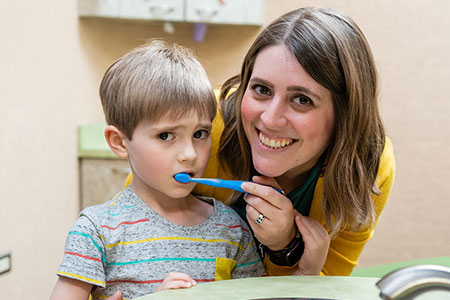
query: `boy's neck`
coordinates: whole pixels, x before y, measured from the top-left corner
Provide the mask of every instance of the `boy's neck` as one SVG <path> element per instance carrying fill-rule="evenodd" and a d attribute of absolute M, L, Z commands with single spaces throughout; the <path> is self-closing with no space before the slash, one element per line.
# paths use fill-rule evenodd
<path fill-rule="evenodd" d="M 185 226 L 194 226 L 203 223 L 212 214 L 213 206 L 205 202 L 190 194 L 185 197 L 177 198 L 173 198 L 163 193 L 154 190 L 150 191 L 137 187 L 131 183 L 130 187 L 139 198 L 158 214 L 169 221 L 178 225 Z"/>

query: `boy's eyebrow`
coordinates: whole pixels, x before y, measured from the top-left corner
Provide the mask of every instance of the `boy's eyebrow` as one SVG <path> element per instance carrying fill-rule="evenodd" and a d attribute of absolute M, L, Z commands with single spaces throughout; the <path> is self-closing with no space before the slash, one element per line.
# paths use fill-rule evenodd
<path fill-rule="evenodd" d="M 160 126 L 154 126 L 153 129 L 158 130 L 162 130 L 171 131 L 186 127 L 185 125 L 164 125 Z M 201 123 L 197 124 L 197 127 L 202 128 L 210 129 L 212 128 L 212 124 L 210 123 Z"/>
<path fill-rule="evenodd" d="M 210 123 L 205 123 L 203 124 L 199 124 L 199 128 L 200 127 L 208 129 L 211 129 L 212 128 L 212 124 Z"/>
<path fill-rule="evenodd" d="M 287 90 L 289 91 L 300 92 L 305 94 L 310 95 L 314 98 L 321 100 L 321 98 L 319 95 L 307 88 L 302 86 L 288 86 Z M 250 81 L 250 82 L 254 83 L 254 82 L 263 84 L 271 88 L 273 88 L 273 84 L 271 83 L 270 82 L 258 77 L 252 77 Z"/>

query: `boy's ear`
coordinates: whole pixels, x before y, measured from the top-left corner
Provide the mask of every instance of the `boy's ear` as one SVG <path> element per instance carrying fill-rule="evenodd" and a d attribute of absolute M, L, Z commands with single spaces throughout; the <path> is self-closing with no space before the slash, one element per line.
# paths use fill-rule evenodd
<path fill-rule="evenodd" d="M 105 137 L 108 144 L 111 150 L 120 158 L 124 159 L 128 158 L 128 154 L 124 141 L 126 137 L 118 128 L 112 125 L 108 125 L 105 130 Z"/>

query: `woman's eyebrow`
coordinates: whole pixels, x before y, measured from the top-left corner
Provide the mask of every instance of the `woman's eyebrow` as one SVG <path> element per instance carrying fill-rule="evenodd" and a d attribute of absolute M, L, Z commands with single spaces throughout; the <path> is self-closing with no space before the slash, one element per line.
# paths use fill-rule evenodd
<path fill-rule="evenodd" d="M 286 89 L 289 91 L 300 92 L 304 94 L 308 95 L 320 101 L 322 100 L 320 96 L 316 93 L 305 87 L 301 86 L 290 86 Z M 266 80 L 259 77 L 253 77 L 250 79 L 250 83 L 254 84 L 255 83 L 260 83 L 267 86 L 272 88 L 274 87 L 273 84 Z"/>
<path fill-rule="evenodd" d="M 272 88 L 273 86 L 273 84 L 266 80 L 259 77 L 252 77 L 250 80 L 251 83 L 260 83 L 267 86 Z"/>
<path fill-rule="evenodd" d="M 301 86 L 290 86 L 286 89 L 289 91 L 300 92 L 304 94 L 309 95 L 316 99 L 321 101 L 322 100 L 320 96 L 316 93 L 305 87 Z"/>

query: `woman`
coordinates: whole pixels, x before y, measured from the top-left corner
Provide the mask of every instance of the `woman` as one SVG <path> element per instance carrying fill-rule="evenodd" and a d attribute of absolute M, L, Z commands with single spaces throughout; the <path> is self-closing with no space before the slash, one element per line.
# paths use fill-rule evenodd
<path fill-rule="evenodd" d="M 221 135 L 217 161 L 216 153 L 212 153 L 205 177 L 248 179 L 260 184 L 245 184 L 242 188 L 250 193 L 245 196 L 232 195 L 231 201 L 248 221 L 265 254 L 266 267 L 269 274 L 302 274 L 349 275 L 356 264 L 363 247 L 370 237 L 387 200 L 393 183 L 395 166 L 391 143 L 385 134 L 378 107 L 378 79 L 371 50 L 361 30 L 349 17 L 329 9 L 321 8 L 302 8 L 287 13 L 268 26 L 256 39 L 244 59 L 241 74 L 228 80 L 222 88 L 220 98 L 221 112 L 224 123 L 216 118 L 213 145 Z M 225 200 L 226 192 L 199 185 L 196 192 Z M 301 213 L 295 219 L 305 245 L 304 252 L 294 222 L 294 208 Z M 285 197 L 265 185 L 277 186 L 285 191 Z M 237 90 L 230 94 L 231 87 Z"/>
<path fill-rule="evenodd" d="M 269 275 L 304 274 L 347 275 L 351 273 L 366 242 L 370 239 L 381 212 L 387 200 L 393 183 L 395 166 L 391 143 L 385 134 L 378 107 L 378 79 L 370 47 L 358 26 L 347 16 L 326 8 L 302 8 L 287 13 L 268 26 L 256 39 L 244 59 L 241 74 L 230 79 L 223 85 L 220 96 L 221 115 L 213 123 L 212 141 L 213 145 L 209 163 L 204 177 L 247 179 L 254 181 L 241 187 L 249 193 L 244 196 L 221 189 L 198 185 L 195 192 L 234 204 L 235 208 L 249 223 L 264 255 L 264 261 Z M 268 186 L 282 188 L 284 196 Z"/>

